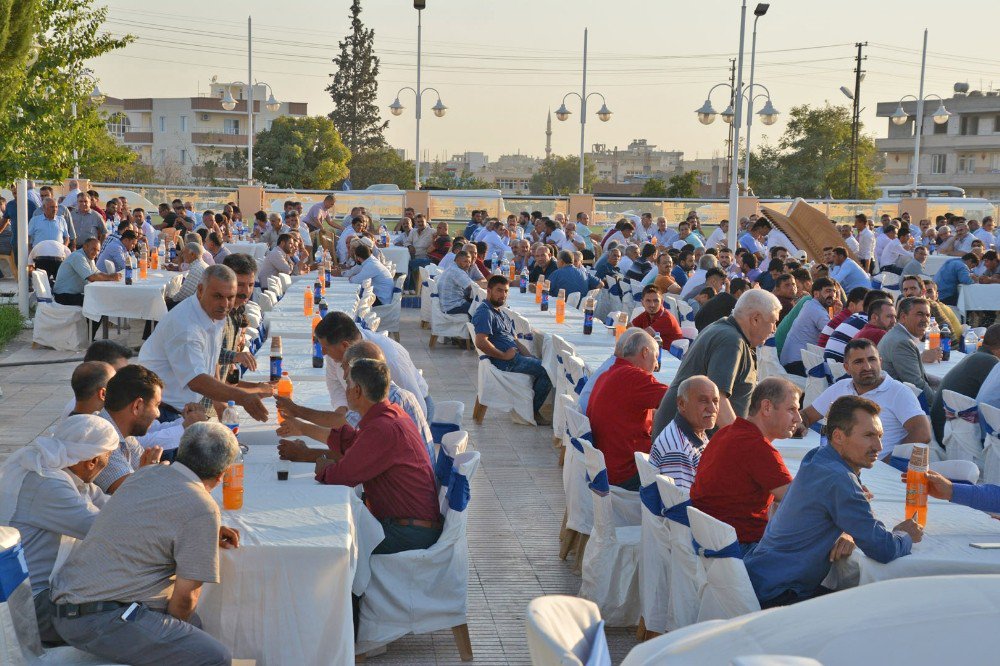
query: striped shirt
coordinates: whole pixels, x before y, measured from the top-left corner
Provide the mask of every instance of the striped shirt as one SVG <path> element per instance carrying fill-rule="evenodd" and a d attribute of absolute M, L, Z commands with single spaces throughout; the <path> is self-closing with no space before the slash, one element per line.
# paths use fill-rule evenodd
<path fill-rule="evenodd" d="M 825 346 L 824 355 L 824 360 L 833 360 L 837 362 L 843 362 L 846 345 L 857 336 L 861 329 L 864 328 L 868 321 L 867 315 L 863 313 L 858 313 L 853 315 L 838 326 L 830 336 Z"/>
<path fill-rule="evenodd" d="M 102 490 L 107 493 L 110 486 L 120 479 L 133 473 L 140 467 L 140 459 L 145 450 L 135 437 L 123 435 L 117 424 L 106 410 L 101 410 L 99 415 L 112 424 L 119 437 L 119 447 L 111 453 L 106 466 L 92 482 Z"/>
<path fill-rule="evenodd" d="M 650 454 L 650 463 L 658 468 L 660 474 L 671 477 L 678 488 L 689 489 L 693 484 L 696 471 L 703 451 L 708 442 L 707 439 L 700 439 L 694 434 L 682 416 L 679 414 L 666 426 L 654 440 Z"/>

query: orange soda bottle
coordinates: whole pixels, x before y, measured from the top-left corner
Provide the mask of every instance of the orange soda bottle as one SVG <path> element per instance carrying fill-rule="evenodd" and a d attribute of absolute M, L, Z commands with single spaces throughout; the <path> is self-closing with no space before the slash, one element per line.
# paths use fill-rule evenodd
<path fill-rule="evenodd" d="M 614 330 L 616 342 L 625 331 L 628 324 L 628 315 L 624 312 L 620 312 L 616 320 Z"/>
<path fill-rule="evenodd" d="M 313 315 L 313 292 L 311 288 L 307 288 L 304 294 L 304 298 L 303 311 L 305 316 Z"/>
<path fill-rule="evenodd" d="M 233 462 L 225 471 L 223 479 L 223 507 L 227 510 L 238 510 L 242 508 L 244 496 L 244 466 L 242 452 L 238 452 L 236 459 Z"/>
<path fill-rule="evenodd" d="M 906 475 L 905 516 L 906 520 L 915 516 L 916 521 L 922 528 L 926 526 L 928 489 L 927 479 L 928 461 L 928 444 L 916 443 L 913 447 Z"/>
<path fill-rule="evenodd" d="M 323 320 L 317 312 L 313 317 L 312 322 L 312 338 L 315 339 L 315 330 L 317 325 Z"/>
<path fill-rule="evenodd" d="M 535 289 L 535 303 L 540 304 L 542 300 L 542 292 L 544 280 L 544 276 L 540 276 L 534 285 Z"/>
<path fill-rule="evenodd" d="M 515 262 L 511 262 L 509 266 L 509 275 L 508 277 L 511 283 L 514 283 L 517 279 L 517 273 L 516 269 Z"/>
<path fill-rule="evenodd" d="M 144 248 L 140 254 L 139 265 L 139 276 L 141 280 L 148 279 L 148 253 Z"/>
<path fill-rule="evenodd" d="M 288 372 L 284 371 L 281 378 L 278 382 L 277 387 L 277 394 L 284 398 L 291 399 L 293 395 L 293 385 L 290 379 Z M 279 411 L 277 419 L 279 424 L 284 420 Z"/>
<path fill-rule="evenodd" d="M 557 296 L 555 312 L 555 319 L 556 323 L 561 324 L 565 322 L 566 294 L 565 289 L 560 289 Z"/>

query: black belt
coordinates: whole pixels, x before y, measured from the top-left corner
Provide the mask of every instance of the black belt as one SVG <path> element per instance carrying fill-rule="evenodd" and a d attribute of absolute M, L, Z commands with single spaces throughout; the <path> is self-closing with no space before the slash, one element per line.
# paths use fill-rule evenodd
<path fill-rule="evenodd" d="M 55 604 L 55 611 L 56 617 L 67 619 L 88 615 L 106 612 L 119 609 L 131 605 L 127 603 L 108 601 L 102 601 L 79 604 Z"/>

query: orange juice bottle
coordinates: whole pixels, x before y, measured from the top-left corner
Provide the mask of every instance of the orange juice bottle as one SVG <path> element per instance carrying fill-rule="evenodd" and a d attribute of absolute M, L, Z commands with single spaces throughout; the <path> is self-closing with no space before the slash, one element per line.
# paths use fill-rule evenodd
<path fill-rule="evenodd" d="M 928 345 L 929 349 L 936 349 L 940 346 L 941 336 L 940 329 L 934 317 L 931 317 L 927 332 Z"/>
<path fill-rule="evenodd" d="M 313 315 L 313 294 L 312 289 L 307 288 L 304 294 L 304 298 L 303 311 L 305 316 Z"/>
<path fill-rule="evenodd" d="M 158 269 L 158 252 L 153 248 L 154 251 L 150 252 L 149 257 L 150 268 L 154 270 Z"/>
<path fill-rule="evenodd" d="M 244 466 L 242 452 L 238 452 L 236 458 L 224 473 L 223 482 L 223 507 L 227 510 L 238 510 L 242 508 L 244 496 Z"/>
<path fill-rule="evenodd" d="M 141 280 L 148 279 L 148 253 L 144 248 L 140 254 L 139 265 L 139 276 Z"/>
<path fill-rule="evenodd" d="M 315 338 L 315 330 L 317 325 L 323 320 L 317 312 L 313 317 L 312 322 L 312 337 Z"/>
<path fill-rule="evenodd" d="M 905 516 L 906 520 L 916 516 L 916 521 L 922 528 L 926 526 L 928 489 L 927 482 L 928 458 L 928 448 L 927 444 L 916 443 L 913 447 L 906 475 Z"/>
<path fill-rule="evenodd" d="M 326 291 L 325 285 L 325 281 L 324 279 L 320 279 L 316 282 L 318 283 L 320 287 L 320 293 L 321 295 L 325 295 Z"/>
<path fill-rule="evenodd" d="M 565 289 L 560 289 L 557 296 L 555 314 L 555 321 L 560 324 L 564 323 L 565 319 L 566 296 Z"/>
<path fill-rule="evenodd" d="M 293 385 L 287 371 L 284 371 L 277 385 L 277 394 L 282 397 L 289 399 L 291 399 L 293 395 Z M 279 424 L 284 420 L 279 411 L 277 419 Z"/>
<path fill-rule="evenodd" d="M 535 291 L 535 303 L 539 305 L 542 301 L 542 289 L 544 281 L 544 276 L 540 276 L 534 285 Z"/>
<path fill-rule="evenodd" d="M 620 312 L 615 323 L 614 329 L 616 342 L 625 331 L 628 324 L 628 313 Z"/>
<path fill-rule="evenodd" d="M 515 262 L 512 261 L 509 266 L 509 279 L 512 284 L 517 280 L 517 274 Z"/>

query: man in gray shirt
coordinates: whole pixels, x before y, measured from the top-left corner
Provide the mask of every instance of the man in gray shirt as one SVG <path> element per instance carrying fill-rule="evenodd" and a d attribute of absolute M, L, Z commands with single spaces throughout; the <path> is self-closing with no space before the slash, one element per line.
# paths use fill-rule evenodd
<path fill-rule="evenodd" d="M 468 271 L 473 264 L 470 255 L 463 250 L 456 254 L 454 262 L 437 277 L 438 294 L 442 310 L 448 314 L 464 314 L 468 315 L 472 300 L 470 293 L 470 288 L 474 283 Z"/>
<path fill-rule="evenodd" d="M 898 381 L 911 383 L 922 391 L 927 405 L 933 404 L 935 396 L 935 390 L 930 384 L 922 363 L 933 363 L 941 360 L 941 348 L 923 350 L 922 340 L 928 327 L 930 318 L 930 308 L 926 298 L 903 298 L 897 305 L 898 316 L 896 325 L 887 332 L 878 345 L 878 350 L 882 358 L 884 371 Z"/>
<path fill-rule="evenodd" d="M 54 627 L 66 643 L 109 661 L 132 664 L 178 664 L 229 665 L 232 659 L 229 649 L 200 628 L 200 621 L 194 612 L 203 583 L 219 583 L 218 547 L 238 547 L 239 533 L 221 525 L 218 505 L 208 492 L 217 486 L 239 450 L 232 431 L 219 423 L 199 423 L 190 427 L 183 435 L 175 462 L 169 466 L 157 465 L 142 468 L 120 487 L 114 498 L 106 504 L 83 541 L 76 546 L 63 567 L 53 579 L 51 596 L 55 606 Z"/>
<path fill-rule="evenodd" d="M 906 263 L 902 270 L 902 277 L 911 276 L 918 276 L 924 273 L 924 265 L 928 255 L 927 247 L 920 245 L 913 250 L 913 259 Z"/>
<path fill-rule="evenodd" d="M 809 344 L 816 344 L 823 329 L 831 319 L 828 308 L 833 307 L 837 292 L 836 284 L 829 278 L 819 278 L 812 283 L 811 289 L 812 299 L 805 304 L 795 319 L 782 347 L 779 361 L 788 373 L 803 376 L 807 375 L 801 357 L 801 351 Z"/>
<path fill-rule="evenodd" d="M 88 238 L 98 238 L 102 245 L 107 234 L 107 230 L 104 220 L 90 208 L 90 199 L 87 194 L 83 193 L 78 196 L 76 207 L 72 214 L 72 224 L 75 228 L 77 244 L 81 244 Z"/>
<path fill-rule="evenodd" d="M 70 416 L 59 424 L 52 435 L 40 437 L 10 456 L 0 469 L 0 524 L 8 524 L 19 531 L 28 568 L 41 640 L 48 645 L 63 642 L 52 626 L 53 607 L 49 595 L 49 580 L 55 566 L 62 538 L 84 539 L 107 498 L 92 482 L 107 463 L 110 454 L 117 446 L 117 438 L 111 425 L 99 417 L 81 414 Z"/>

